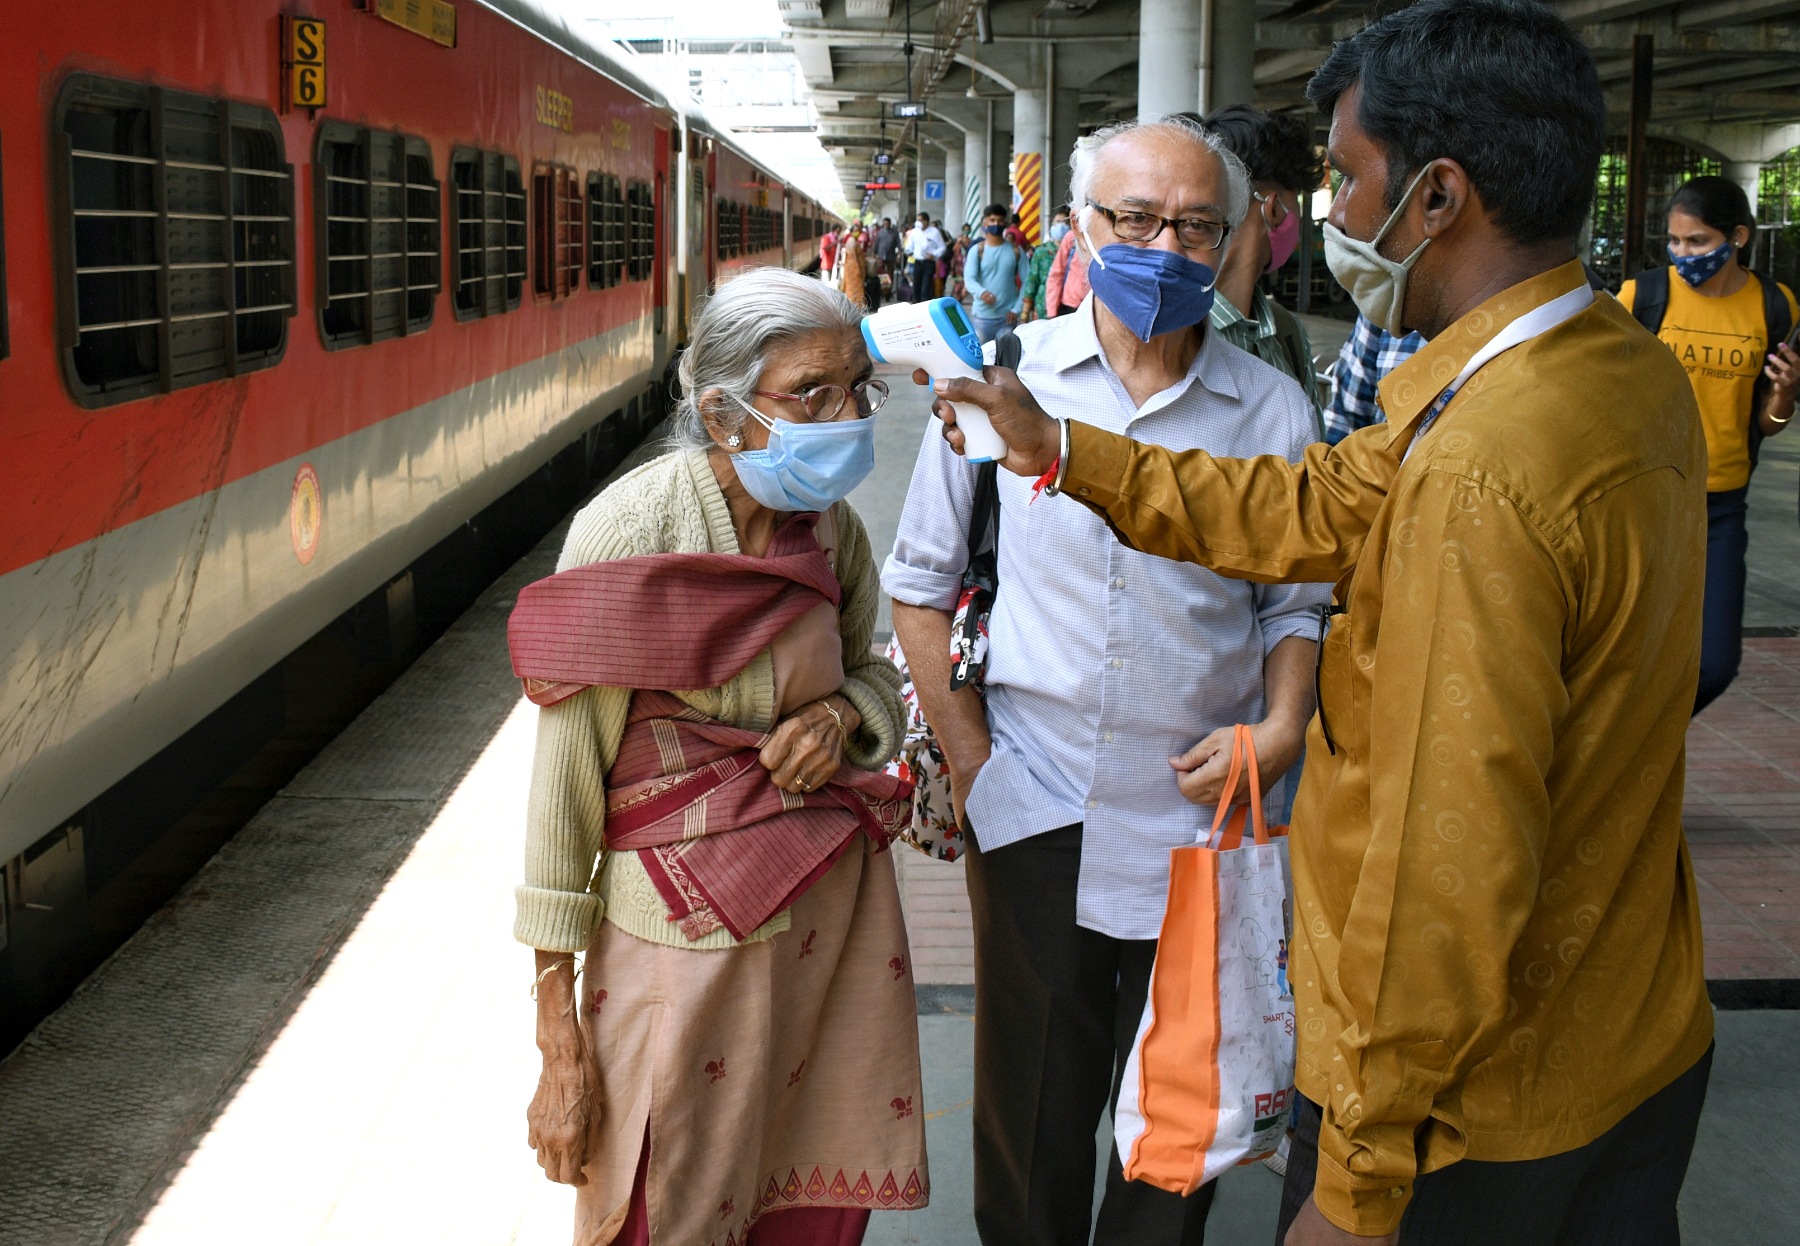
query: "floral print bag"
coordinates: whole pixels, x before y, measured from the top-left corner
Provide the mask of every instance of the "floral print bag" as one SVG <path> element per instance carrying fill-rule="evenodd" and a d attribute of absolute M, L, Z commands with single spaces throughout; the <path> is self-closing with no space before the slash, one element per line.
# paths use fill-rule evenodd
<path fill-rule="evenodd" d="M 912 817 L 900 832 L 899 839 L 935 860 L 956 861 L 963 855 L 964 830 L 958 825 L 951 796 L 950 769 L 940 746 L 922 714 L 912 677 L 897 637 L 890 640 L 885 654 L 899 668 L 903 679 L 901 693 L 907 716 L 899 755 L 887 764 L 886 773 L 913 782 Z"/>

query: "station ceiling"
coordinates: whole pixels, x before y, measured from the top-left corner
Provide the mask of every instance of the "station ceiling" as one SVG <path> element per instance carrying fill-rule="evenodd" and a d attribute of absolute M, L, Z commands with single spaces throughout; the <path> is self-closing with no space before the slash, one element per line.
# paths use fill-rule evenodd
<path fill-rule="evenodd" d="M 851 203 L 859 202 L 874 151 L 887 147 L 907 181 L 920 143 L 961 146 L 963 130 L 987 126 L 991 106 L 997 128 L 1010 132 L 1013 88 L 1043 85 L 1047 47 L 1057 89 L 1079 89 L 1081 126 L 1136 114 L 1139 4 L 1126 0 L 912 0 L 912 97 L 927 100 L 928 116 L 918 123 L 898 122 L 890 118 L 891 103 L 908 98 L 905 57 L 908 0 L 778 0 L 790 38 L 819 111 L 822 140 L 835 159 Z M 1655 37 L 1653 130 L 1693 137 L 1714 126 L 1800 121 L 1800 0 L 1557 0 L 1556 6 L 1594 51 L 1619 130 L 1628 112 L 1633 35 Z M 1304 108 L 1303 86 L 1332 43 L 1362 27 L 1372 10 L 1368 0 L 1256 0 L 1255 79 L 1258 105 L 1275 109 Z"/>

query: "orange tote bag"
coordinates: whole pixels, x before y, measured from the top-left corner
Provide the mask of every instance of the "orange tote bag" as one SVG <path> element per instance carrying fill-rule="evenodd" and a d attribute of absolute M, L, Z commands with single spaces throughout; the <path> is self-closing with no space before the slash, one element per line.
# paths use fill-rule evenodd
<path fill-rule="evenodd" d="M 1295 1058 L 1295 1012 L 1287 971 L 1291 929 L 1291 888 L 1286 827 L 1267 828 L 1255 751 L 1248 726 L 1235 728 L 1233 760 L 1208 839 L 1171 852 L 1170 889 L 1145 1012 L 1127 1064 L 1113 1124 L 1125 1177 L 1187 1195 L 1231 1167 L 1272 1154 L 1284 1133 L 1292 1095 Z M 1247 771 L 1250 807 L 1230 811 L 1231 800 Z"/>

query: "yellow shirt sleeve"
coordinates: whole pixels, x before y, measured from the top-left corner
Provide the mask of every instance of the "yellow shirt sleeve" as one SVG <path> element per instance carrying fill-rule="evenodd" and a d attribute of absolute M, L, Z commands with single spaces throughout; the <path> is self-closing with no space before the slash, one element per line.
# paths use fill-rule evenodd
<path fill-rule="evenodd" d="M 1617 296 L 1618 300 L 1628 312 L 1633 310 L 1636 287 L 1635 278 L 1624 282 Z"/>

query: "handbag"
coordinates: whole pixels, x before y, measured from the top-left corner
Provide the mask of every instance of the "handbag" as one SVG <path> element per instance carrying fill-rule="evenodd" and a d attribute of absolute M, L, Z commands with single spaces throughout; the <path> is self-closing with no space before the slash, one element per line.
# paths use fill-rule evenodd
<path fill-rule="evenodd" d="M 961 858 L 965 831 L 956 822 L 947 760 L 922 712 L 913 679 L 897 637 L 889 640 L 886 654 L 903 676 L 901 694 L 908 715 L 899 754 L 886 768 L 887 772 L 914 783 L 913 815 L 898 837 L 909 846 L 937 859 L 951 861 Z M 998 586 L 997 553 L 999 506 L 997 463 L 977 465 L 968 533 L 969 565 L 965 570 L 951 627 L 951 691 L 968 686 L 983 689 L 989 652 L 989 619 Z M 1016 370 L 1023 353 L 1017 336 L 1009 331 L 996 340 L 995 364 Z"/>
<path fill-rule="evenodd" d="M 1295 1009 L 1287 968 L 1292 926 L 1287 827 L 1267 827 L 1256 755 L 1248 726 L 1235 727 L 1232 762 L 1211 831 L 1203 842 L 1172 850 L 1169 894 L 1145 1009 L 1124 1074 L 1113 1121 L 1124 1177 L 1187 1195 L 1233 1166 L 1273 1154 L 1284 1135 L 1294 1091 Z M 1229 810 L 1240 778 L 1247 772 L 1251 801 L 1247 809 Z"/>

